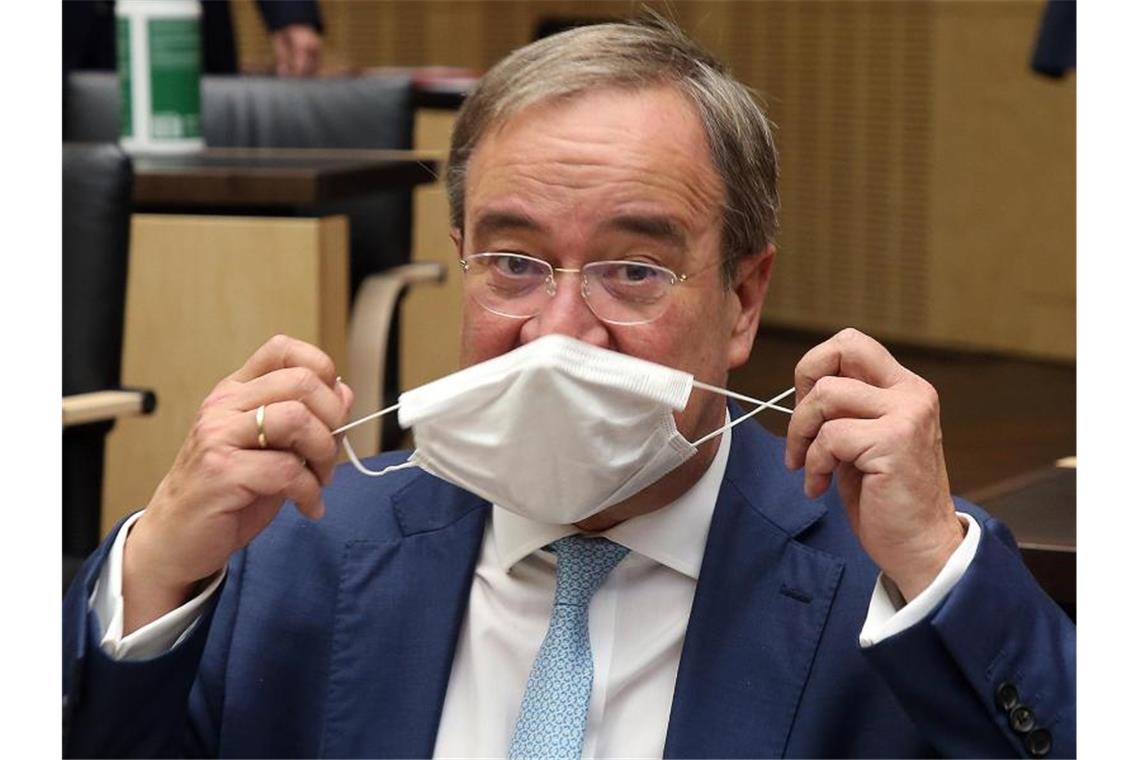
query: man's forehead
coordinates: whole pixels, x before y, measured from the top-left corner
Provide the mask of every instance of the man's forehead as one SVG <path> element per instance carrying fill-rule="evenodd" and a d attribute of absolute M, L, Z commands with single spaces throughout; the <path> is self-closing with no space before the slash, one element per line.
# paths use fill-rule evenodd
<path fill-rule="evenodd" d="M 682 251 L 688 242 L 687 232 L 681 220 L 667 213 L 644 211 L 619 210 L 598 220 L 598 226 L 602 232 L 627 233 L 653 239 Z M 485 239 L 504 232 L 533 232 L 549 235 L 552 226 L 544 219 L 521 208 L 508 206 L 498 207 L 492 206 L 478 210 L 473 221 L 473 234 L 477 240 Z"/>
<path fill-rule="evenodd" d="M 712 162 L 703 124 L 690 101 L 673 87 L 661 86 L 634 91 L 611 89 L 530 105 L 500 123 L 480 140 L 468 165 L 466 207 L 469 224 L 477 223 L 487 210 L 487 225 L 524 227 L 530 201 L 567 193 L 607 193 L 609 203 L 633 205 L 637 213 L 615 214 L 614 228 L 664 237 L 675 232 L 676 219 L 670 217 L 669 199 L 682 204 L 681 216 L 719 204 L 723 196 L 721 179 Z M 653 200 L 665 202 L 661 207 L 651 209 Z"/>
<path fill-rule="evenodd" d="M 583 86 L 570 90 L 552 91 L 543 95 L 502 105 L 499 111 L 490 117 L 484 136 L 503 130 L 516 121 L 538 111 L 553 112 L 576 105 L 583 101 L 603 99 L 626 103 L 648 97 L 668 103 L 669 107 L 679 112 L 688 111 L 696 115 L 696 106 L 677 83 L 663 80 L 655 82 L 625 83 L 621 82 L 603 83 L 588 87 Z"/>
<path fill-rule="evenodd" d="M 656 120 L 630 119 L 626 125 L 630 128 L 640 128 L 647 139 L 661 140 L 671 131 L 675 137 L 684 128 L 691 129 L 691 137 L 707 144 L 705 129 L 696 105 L 676 84 L 663 82 L 636 86 L 605 86 L 546 96 L 506 110 L 492 122 L 474 148 L 475 153 L 485 142 L 493 141 L 536 122 L 548 126 L 563 126 L 573 122 L 581 126 L 604 122 L 607 115 L 626 116 L 653 114 L 662 117 Z M 581 124 L 583 112 L 588 116 Z"/>

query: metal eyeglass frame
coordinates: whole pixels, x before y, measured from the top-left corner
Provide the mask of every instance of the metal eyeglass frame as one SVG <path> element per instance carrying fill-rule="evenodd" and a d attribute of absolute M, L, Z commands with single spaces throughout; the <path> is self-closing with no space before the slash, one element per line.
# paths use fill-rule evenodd
<path fill-rule="evenodd" d="M 590 262 L 579 268 L 554 267 L 550 262 L 529 255 L 500 251 L 486 251 L 459 258 L 459 262 L 466 275 L 470 270 L 470 262 L 474 259 L 488 259 L 492 257 L 508 257 L 521 259 L 545 267 L 548 271 L 545 281 L 547 295 L 553 298 L 557 291 L 556 273 L 572 273 L 582 275 L 590 268 L 605 265 L 627 265 L 649 268 L 667 275 L 670 290 L 666 291 L 666 299 L 674 286 L 688 281 L 693 277 L 710 268 L 719 265 L 718 261 L 688 273 L 678 274 L 667 267 L 642 261 L 621 259 L 617 260 L 603 260 Z M 591 301 L 587 278 L 583 275 L 580 292 L 585 303 L 592 313 L 600 320 L 608 324 L 625 325 L 648 324 L 661 317 L 665 312 L 667 306 L 659 313 L 648 319 L 633 321 L 626 321 L 609 319 L 599 314 Z M 512 319 L 529 319 L 538 314 L 540 310 L 530 314 L 522 315 L 508 314 L 491 308 L 477 299 L 475 299 L 483 309 L 499 316 Z"/>

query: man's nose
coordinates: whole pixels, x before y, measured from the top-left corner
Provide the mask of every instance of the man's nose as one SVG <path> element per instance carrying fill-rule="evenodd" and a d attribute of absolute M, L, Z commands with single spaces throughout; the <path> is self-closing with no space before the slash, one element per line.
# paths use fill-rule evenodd
<path fill-rule="evenodd" d="M 582 276 L 580 272 L 556 272 L 555 277 L 556 288 L 554 294 L 539 313 L 525 324 L 522 336 L 525 342 L 550 334 L 563 334 L 600 347 L 609 347 L 610 337 L 606 326 L 591 310 L 582 293 Z"/>

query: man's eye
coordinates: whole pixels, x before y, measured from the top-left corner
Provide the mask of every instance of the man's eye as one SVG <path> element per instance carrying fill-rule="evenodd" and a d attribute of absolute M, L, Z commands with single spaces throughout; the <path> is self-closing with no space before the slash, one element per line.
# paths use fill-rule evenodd
<path fill-rule="evenodd" d="M 522 257 L 516 256 L 503 256 L 498 258 L 498 268 L 502 273 L 517 277 L 530 276 L 539 272 L 539 266 L 534 262 Z"/>
<path fill-rule="evenodd" d="M 639 283 L 652 280 L 659 276 L 659 271 L 647 266 L 634 264 L 623 264 L 618 268 L 617 275 L 621 281 L 631 283 Z"/>

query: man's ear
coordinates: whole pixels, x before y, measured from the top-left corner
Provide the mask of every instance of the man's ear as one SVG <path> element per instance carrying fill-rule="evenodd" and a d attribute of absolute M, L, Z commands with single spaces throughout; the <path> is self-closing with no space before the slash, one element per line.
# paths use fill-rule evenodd
<path fill-rule="evenodd" d="M 453 243 L 458 257 L 462 258 L 463 252 L 462 248 L 463 242 L 462 232 L 458 228 L 452 227 L 449 232 L 449 236 Z"/>
<path fill-rule="evenodd" d="M 758 327 L 762 310 L 772 273 L 776 251 L 775 245 L 770 243 L 760 252 L 744 258 L 739 262 L 733 286 L 733 295 L 739 307 L 731 330 L 729 346 L 729 366 L 732 370 L 742 365 L 748 360 Z"/>

